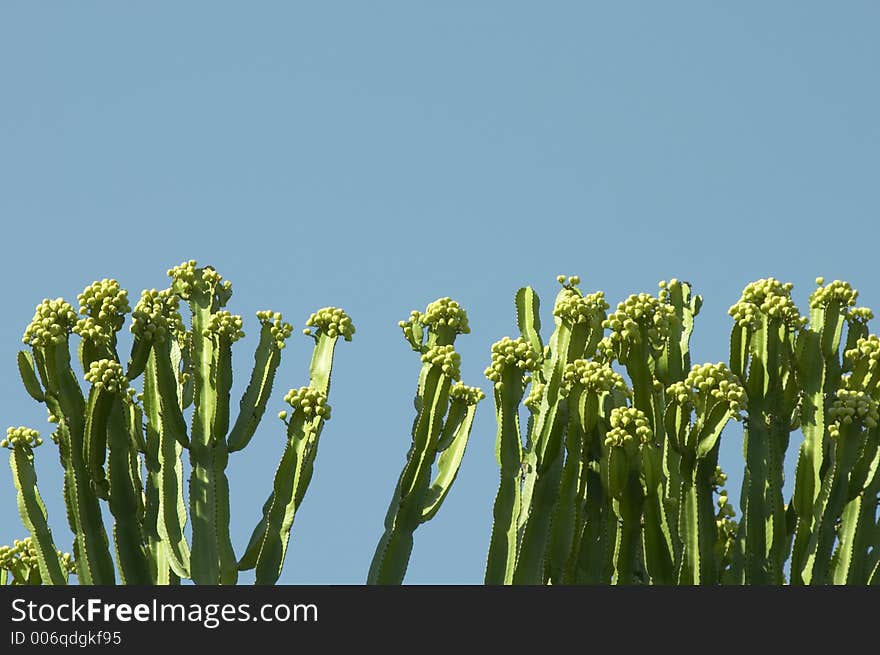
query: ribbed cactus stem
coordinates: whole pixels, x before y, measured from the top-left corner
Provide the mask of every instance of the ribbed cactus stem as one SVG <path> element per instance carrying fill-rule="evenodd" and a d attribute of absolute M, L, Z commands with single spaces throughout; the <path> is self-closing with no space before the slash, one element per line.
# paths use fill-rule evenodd
<path fill-rule="evenodd" d="M 502 370 L 494 389 L 496 416 L 498 426 L 495 451 L 500 471 L 500 481 L 493 508 L 493 523 L 484 582 L 491 585 L 512 584 L 517 554 L 517 519 L 521 510 L 522 496 L 520 480 L 523 453 L 518 412 L 518 408 L 524 392 L 523 381 L 523 369 L 510 364 Z"/>
<path fill-rule="evenodd" d="M 241 336 L 239 323 L 222 309 L 231 295 L 231 284 L 221 281 L 220 275 L 211 267 L 196 268 L 196 261 L 189 261 L 169 270 L 173 291 L 182 299 L 188 302 L 191 311 L 194 405 L 189 451 L 192 470 L 189 483 L 189 501 L 192 530 L 191 569 L 192 579 L 198 584 L 233 584 L 237 577 L 237 564 L 229 534 L 229 512 L 228 481 L 224 472 L 229 457 L 224 433 L 217 431 L 228 419 L 228 388 L 231 382 L 231 372 L 228 357 L 228 343 Z"/>
<path fill-rule="evenodd" d="M 553 309 L 555 328 L 549 343 L 549 355 L 535 375 L 542 392 L 529 432 L 524 463 L 526 478 L 523 488 L 521 512 L 518 522 L 520 541 L 514 580 L 514 584 L 537 584 L 545 581 L 551 537 L 551 522 L 559 502 L 560 485 L 565 457 L 565 446 L 568 422 L 567 402 L 563 399 L 565 367 L 575 360 L 594 355 L 602 334 L 602 326 L 608 306 L 602 291 L 584 296 L 578 288 L 579 277 L 573 276 L 559 280 L 563 287 L 557 295 Z M 522 322 L 519 317 L 530 308 L 520 306 L 518 293 L 517 312 L 523 339 L 531 345 L 535 340 L 529 328 L 532 321 Z M 561 575 L 562 562 L 553 567 L 555 575 Z M 570 471 L 569 482 L 577 486 L 576 475 Z M 578 445 L 571 443 L 572 449 L 579 450 Z M 572 493 L 571 489 L 565 489 L 564 493 Z"/>
<path fill-rule="evenodd" d="M 67 584 L 67 571 L 63 570 L 57 554 L 57 550 L 48 523 L 47 511 L 37 486 L 37 476 L 34 465 L 34 449 L 43 443 L 36 431 L 25 427 L 8 428 L 7 434 L 1 445 L 10 448 L 10 465 L 17 494 L 18 511 L 24 526 L 30 533 L 36 554 L 40 578 L 44 584 L 59 585 Z"/>
<path fill-rule="evenodd" d="M 483 396 L 481 390 L 452 383 L 460 378 L 460 357 L 453 347 L 456 336 L 470 332 L 466 311 L 459 303 L 447 297 L 429 303 L 424 312 L 412 311 L 408 320 L 398 322 L 405 338 L 413 349 L 421 354 L 422 365 L 419 376 L 415 402 L 417 414 L 412 431 L 412 442 L 386 514 L 383 533 L 378 542 L 367 577 L 367 584 L 402 584 L 414 544 L 414 533 L 420 524 L 435 516 L 456 477 L 472 426 L 474 407 Z M 437 473 L 432 481 L 431 475 L 436 461 Z"/>

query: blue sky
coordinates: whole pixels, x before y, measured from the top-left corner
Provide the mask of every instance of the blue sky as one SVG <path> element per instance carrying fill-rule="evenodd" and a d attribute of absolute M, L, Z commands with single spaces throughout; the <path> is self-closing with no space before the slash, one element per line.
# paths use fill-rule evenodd
<path fill-rule="evenodd" d="M 464 381 L 482 386 L 491 342 L 516 330 L 512 295 L 525 283 L 538 289 L 548 313 L 559 273 L 580 274 L 584 290 L 604 289 L 612 303 L 671 277 L 690 280 L 705 299 L 692 347 L 695 362 L 726 360 L 730 321 L 725 312 L 747 282 L 770 275 L 793 282 L 802 308 L 817 275 L 848 280 L 862 292 L 859 302 L 880 309 L 877 269 L 880 154 L 880 93 L 876 81 L 880 6 L 872 2 L 400 2 L 3 3 L 0 13 L 0 203 L 4 313 L 0 328 L 0 416 L 5 425 L 27 424 L 49 432 L 43 409 L 29 399 L 18 381 L 13 358 L 35 305 L 45 296 L 71 299 L 95 278 L 116 277 L 136 300 L 141 289 L 166 285 L 165 270 L 187 258 L 212 265 L 235 284 L 230 310 L 244 315 L 247 337 L 234 352 L 242 371 L 252 363 L 259 308 L 281 310 L 299 331 L 311 311 L 326 305 L 343 306 L 358 326 L 354 342 L 340 345 L 331 393 L 333 417 L 324 431 L 314 479 L 296 522 L 282 583 L 362 583 L 409 440 L 418 358 L 402 340 L 396 321 L 440 296 L 453 296 L 469 310 L 472 333 L 459 339 Z M 459 478 L 439 515 L 417 532 L 408 583 L 479 583 L 482 579 L 497 480 L 493 407 L 481 405 Z M 257 519 L 282 447 L 282 427 L 274 417 L 286 389 L 306 383 L 310 341 L 296 334 L 285 355 L 267 417 L 251 446 L 231 459 L 233 541 L 240 551 Z M 57 460 L 49 445 L 37 451 L 40 480 L 58 542 L 68 544 Z M 21 536 L 9 471 L 0 469 L 0 542 Z M 737 430 L 728 430 L 722 457 L 736 499 L 742 464 Z"/>

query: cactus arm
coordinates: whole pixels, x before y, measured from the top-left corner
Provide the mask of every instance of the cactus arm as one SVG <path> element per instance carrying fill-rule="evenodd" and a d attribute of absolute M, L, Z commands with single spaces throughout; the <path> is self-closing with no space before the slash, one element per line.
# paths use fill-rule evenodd
<path fill-rule="evenodd" d="M 115 571 L 98 499 L 93 490 L 84 454 L 84 425 L 85 401 L 75 375 L 70 367 L 70 357 L 66 342 L 45 347 L 37 360 L 45 363 L 47 399 L 53 412 L 59 419 L 59 433 L 60 447 L 66 454 L 65 487 L 75 540 L 77 576 L 80 584 L 114 584 Z"/>
<path fill-rule="evenodd" d="M 839 540 L 836 548 L 829 577 L 831 582 L 836 585 L 847 584 L 850 576 L 854 569 L 854 564 L 856 549 L 856 536 L 859 526 L 859 522 L 862 517 L 861 509 L 863 498 L 860 494 L 854 499 L 846 503 L 842 512 L 838 535 Z M 865 580 L 860 583 L 865 585 Z"/>
<path fill-rule="evenodd" d="M 284 340 L 279 340 L 273 333 L 274 327 L 267 319 L 262 325 L 259 342 L 254 357 L 255 361 L 250 381 L 241 399 L 239 413 L 227 440 L 230 454 L 242 449 L 250 442 L 263 415 L 272 390 L 275 374 L 281 358 L 281 348 L 284 344 Z"/>
<path fill-rule="evenodd" d="M 520 477 L 522 458 L 522 445 L 519 422 L 518 409 L 523 393 L 522 372 L 514 367 L 505 367 L 501 377 L 501 385 L 496 385 L 494 390 L 498 430 L 496 440 L 496 451 L 499 457 L 500 473 L 500 483 L 493 509 L 493 523 L 484 583 L 493 585 L 511 584 L 516 563 L 517 537 L 517 518 L 519 514 L 521 500 Z"/>
<path fill-rule="evenodd" d="M 871 480 L 861 493 L 848 504 L 848 508 L 853 505 L 858 507 L 858 514 L 852 521 L 855 525 L 848 529 L 852 531 L 852 536 L 849 541 L 852 554 L 851 561 L 846 571 L 845 584 L 867 584 L 870 578 L 871 570 L 880 554 L 880 549 L 876 544 L 880 543 L 880 528 L 876 521 L 876 511 L 880 496 L 880 451 L 874 454 L 872 465 Z M 868 553 L 873 546 L 873 555 Z M 854 508 L 849 510 L 854 514 Z M 875 558 L 873 563 L 871 557 Z M 877 436 L 875 431 L 875 441 Z"/>
<path fill-rule="evenodd" d="M 745 426 L 744 449 L 746 464 L 741 502 L 743 519 L 739 526 L 739 539 L 744 540 L 739 550 L 745 550 L 744 573 L 746 584 L 782 584 L 786 545 L 789 537 L 782 491 L 782 464 L 789 439 L 794 396 L 792 368 L 794 351 L 790 341 L 805 323 L 791 297 L 792 285 L 769 278 L 746 285 L 740 300 L 728 310 L 736 322 L 731 343 L 731 369 L 746 381 L 749 403 L 749 411 Z"/>
<path fill-rule="evenodd" d="M 637 473 L 630 473 L 627 477 L 625 487 L 621 496 L 613 501 L 614 511 L 617 518 L 618 526 L 614 549 L 614 572 L 611 584 L 624 585 L 634 584 L 636 580 L 636 565 L 638 558 L 638 551 L 641 538 L 641 523 L 644 500 L 642 489 Z"/>
<path fill-rule="evenodd" d="M 824 363 L 821 353 L 819 336 L 812 328 L 816 323 L 816 309 L 811 314 L 811 329 L 800 333 L 798 345 L 798 366 L 799 380 L 802 390 L 801 413 L 801 428 L 805 438 L 801 444 L 795 472 L 795 482 L 792 502 L 797 520 L 792 556 L 790 578 L 793 585 L 802 584 L 806 553 L 805 549 L 812 531 L 813 506 L 820 488 L 823 445 L 825 433 L 825 403 L 823 390 L 824 376 Z"/>
<path fill-rule="evenodd" d="M 147 585 L 152 582 L 138 510 L 139 497 L 135 495 L 139 491 L 131 478 L 130 459 L 130 426 L 126 425 L 126 411 L 121 398 L 117 396 L 111 400 L 111 407 L 107 424 L 107 439 L 109 447 L 109 474 L 110 485 L 109 506 L 115 520 L 113 531 L 120 578 L 123 584 Z"/>
<path fill-rule="evenodd" d="M 422 520 L 424 503 L 430 483 L 431 468 L 436 454 L 436 446 L 442 427 L 442 420 L 448 408 L 451 379 L 438 365 L 426 363 L 430 368 L 425 379 L 424 392 L 424 404 L 419 416 L 413 436 L 413 444 L 401 476 L 386 519 L 385 530 L 377 546 L 368 576 L 367 584 L 400 584 L 404 577 L 413 546 L 413 533 Z"/>
<path fill-rule="evenodd" d="M 32 353 L 25 351 L 19 351 L 17 357 L 19 373 L 24 386 L 29 395 L 35 400 L 39 402 L 45 402 L 45 393 L 37 377 L 35 370 L 35 363 Z"/>
<path fill-rule="evenodd" d="M 608 535 L 607 524 L 609 520 L 610 506 L 598 470 L 591 466 L 586 472 L 586 504 L 584 512 L 584 527 L 575 564 L 574 579 L 575 584 L 597 584 L 609 581 L 611 577 L 604 574 L 604 555 L 609 549 L 605 542 Z"/>
<path fill-rule="evenodd" d="M 518 328 L 522 337 L 527 340 L 536 353 L 542 353 L 544 349 L 540 334 L 540 303 L 538 295 L 531 287 L 523 287 L 517 291 L 515 302 Z"/>
<path fill-rule="evenodd" d="M 183 494 L 183 477 L 181 457 L 182 447 L 174 434 L 179 434 L 178 420 L 183 418 L 175 413 L 163 410 L 172 401 L 177 409 L 175 386 L 167 386 L 164 394 L 159 391 L 163 383 L 168 384 L 168 380 L 159 381 L 159 371 L 163 357 L 169 353 L 166 344 L 163 355 L 158 354 L 164 344 L 157 344 L 146 365 L 144 381 L 144 408 L 147 418 L 148 440 L 148 451 L 147 460 L 151 487 L 155 487 L 155 523 L 157 536 L 161 539 L 168 564 L 178 577 L 190 578 L 190 550 L 184 534 L 184 527 L 187 519 L 185 502 Z M 172 377 L 171 385 L 175 384 Z"/>
<path fill-rule="evenodd" d="M 287 445 L 275 475 L 271 499 L 256 549 L 254 565 L 256 570 L 255 584 L 274 584 L 280 574 L 290 529 L 296 513 L 295 492 L 305 461 L 309 435 L 303 422 L 297 427 L 292 420 Z"/>
<path fill-rule="evenodd" d="M 761 418 L 764 406 L 756 400 L 763 395 L 749 393 L 750 408 L 746 423 L 746 433 L 744 437 L 744 444 L 748 477 L 744 479 L 744 492 L 746 499 L 744 503 L 742 526 L 745 532 L 746 573 L 746 584 L 769 584 L 768 572 L 765 565 L 766 551 L 766 529 L 765 518 L 769 512 L 765 506 L 765 488 L 767 472 L 767 443 L 769 436 Z M 757 375 L 750 375 L 750 382 L 757 379 Z"/>
<path fill-rule="evenodd" d="M 544 582 L 546 561 L 551 538 L 551 527 L 555 509 L 562 493 L 569 493 L 569 489 L 560 489 L 564 464 L 563 452 L 554 445 L 553 457 L 544 462 L 543 470 L 539 470 L 532 492 L 528 517 L 523 527 L 513 580 L 513 584 L 540 584 Z M 552 440 L 558 440 L 565 435 L 567 421 L 565 408 L 556 411 L 554 421 L 556 425 L 548 437 Z"/>
<path fill-rule="evenodd" d="M 67 584 L 67 574 L 62 570 L 50 528 L 47 521 L 47 512 L 37 486 L 37 477 L 34 465 L 34 457 L 32 446 L 27 444 L 13 446 L 10 455 L 10 466 L 17 492 L 17 501 L 19 513 L 23 523 L 33 539 L 35 547 L 41 580 L 46 584 L 59 585 Z M 38 445 L 40 441 L 33 442 Z"/>
<path fill-rule="evenodd" d="M 112 395 L 104 392 L 99 388 L 93 386 L 90 390 L 86 407 L 84 449 L 84 457 L 97 495 L 101 498 L 108 500 L 109 489 L 104 468 L 107 451 L 107 424 L 113 400 Z"/>
<path fill-rule="evenodd" d="M 256 572 L 255 584 L 274 584 L 280 575 L 296 512 L 302 501 L 303 481 L 307 464 L 312 465 L 316 456 L 316 449 L 319 433 L 323 426 L 323 418 L 319 415 L 306 416 L 300 411 L 296 411 L 290 421 L 287 432 L 288 441 L 273 483 L 273 490 L 264 512 L 264 519 L 250 540 L 254 545 L 248 548 L 256 553 L 249 556 L 253 561 Z"/>
<path fill-rule="evenodd" d="M 152 353 L 151 347 L 143 372 L 143 392 L 142 397 L 145 422 L 144 464 L 146 471 L 146 478 L 144 482 L 144 511 L 143 528 L 153 584 L 168 584 L 168 566 L 165 555 L 165 547 L 158 533 L 160 482 L 161 466 L 158 453 L 159 448 L 160 417 L 155 367 L 150 361 Z"/>
<path fill-rule="evenodd" d="M 833 562 L 832 558 L 834 545 L 837 537 L 836 524 L 842 514 L 846 504 L 847 492 L 847 476 L 853 465 L 862 441 L 856 431 L 843 428 L 835 444 L 833 468 L 828 471 L 830 482 L 827 487 L 827 494 L 820 495 L 817 503 L 821 510 L 814 534 L 810 542 L 810 556 L 809 560 L 812 565 L 810 583 L 819 585 L 831 582 L 829 578 Z"/>
<path fill-rule="evenodd" d="M 589 347 L 595 349 L 607 305 L 601 292 L 584 297 L 575 286 L 580 280 L 572 276 L 563 286 L 554 305 L 555 331 L 551 338 L 549 359 L 545 362 L 543 371 L 546 381 L 539 409 L 534 419 L 535 442 L 526 462 L 528 475 L 537 479 L 525 482 L 531 493 L 522 499 L 522 511 L 528 514 L 524 522 L 520 518 L 521 534 L 518 559 L 514 578 L 514 584 L 535 584 L 543 581 L 548 547 L 551 537 L 551 523 L 557 502 L 564 463 L 564 448 L 568 423 L 566 402 L 562 400 L 565 368 L 568 364 L 585 356 Z M 563 564 L 556 566 L 556 573 L 560 575 Z"/>
<path fill-rule="evenodd" d="M 65 418 L 59 424 L 59 439 L 68 454 L 65 472 L 65 495 L 75 538 L 74 546 L 76 570 L 79 583 L 84 585 L 107 584 L 115 584 L 115 572 L 98 500 L 91 488 L 89 477 L 83 461 L 82 446 L 71 433 Z"/>
<path fill-rule="evenodd" d="M 220 278 L 209 269 L 202 269 L 201 276 L 189 289 L 189 302 L 192 314 L 192 336 L 194 392 L 194 407 L 189 451 L 192 470 L 189 487 L 190 514 L 192 529 L 191 568 L 192 579 L 198 584 L 233 584 L 237 575 L 237 561 L 233 553 L 229 533 L 229 498 L 225 467 L 228 460 L 224 430 L 221 435 L 216 429 L 226 427 L 224 417 L 228 417 L 228 388 L 230 373 L 229 343 L 242 335 L 240 318 L 217 310 L 225 301 L 218 283 Z"/>
<path fill-rule="evenodd" d="M 586 433 L 582 428 L 581 416 L 591 427 L 595 425 L 598 408 L 598 399 L 595 395 L 581 394 L 570 394 L 568 400 L 568 423 L 565 440 L 566 451 L 565 460 L 562 469 L 558 495 L 551 524 L 548 565 L 549 580 L 554 584 L 562 583 L 565 570 L 575 546 L 575 537 L 583 528 L 581 519 L 583 499 L 580 494 L 585 488 L 583 482 L 585 459 L 583 455 Z"/>
<path fill-rule="evenodd" d="M 133 380 L 143 374 L 146 365 L 151 351 L 152 345 L 150 340 L 136 335 L 133 340 L 132 346 L 126 370 L 126 376 L 129 380 Z"/>
<path fill-rule="evenodd" d="M 437 464 L 437 473 L 428 490 L 423 508 L 421 522 L 423 523 L 433 518 L 439 510 L 457 476 L 466 448 L 476 411 L 477 405 L 455 400 L 450 403 L 450 410 L 443 427 L 444 437 L 443 441 L 451 439 L 448 443 L 441 443 L 442 448 Z"/>
<path fill-rule="evenodd" d="M 273 482 L 273 488 L 263 506 L 262 515 L 237 566 L 240 571 L 257 568 L 257 584 L 272 584 L 279 577 L 296 511 L 302 502 L 311 479 L 323 422 L 329 418 L 329 404 L 317 414 L 312 414 L 315 402 L 324 407 L 329 390 L 335 345 L 341 335 L 350 341 L 355 329 L 350 319 L 342 309 L 327 307 L 311 315 L 306 325 L 315 328 L 315 333 L 305 332 L 316 340 L 310 368 L 310 386 L 290 391 L 284 398 L 297 411 L 288 424 L 288 442 Z M 278 313 L 259 312 L 258 317 L 263 325 L 251 382 L 242 400 L 240 414 L 230 436 L 237 449 L 243 448 L 249 440 L 265 408 L 281 349 L 292 328 Z M 313 403 L 307 411 L 298 405 L 304 398 Z"/>

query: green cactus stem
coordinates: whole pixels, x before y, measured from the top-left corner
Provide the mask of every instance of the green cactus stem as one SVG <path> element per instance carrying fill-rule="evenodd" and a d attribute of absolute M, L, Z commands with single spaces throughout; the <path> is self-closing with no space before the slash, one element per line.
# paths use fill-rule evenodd
<path fill-rule="evenodd" d="M 436 515 L 456 476 L 472 425 L 474 408 L 483 395 L 480 390 L 453 383 L 460 379 L 460 356 L 454 349 L 455 338 L 470 331 L 465 310 L 454 299 L 442 298 L 429 304 L 424 313 L 413 311 L 408 320 L 398 323 L 413 350 L 421 354 L 422 363 L 415 402 L 417 413 L 412 432 L 412 443 L 386 515 L 383 533 L 376 548 L 367 579 L 367 584 L 401 584 L 404 578 L 413 547 L 415 530 L 424 522 Z M 432 481 L 432 472 L 436 461 L 437 472 Z"/>
<path fill-rule="evenodd" d="M 20 516 L 25 527 L 30 533 L 41 581 L 46 584 L 57 585 L 67 584 L 68 574 L 62 568 L 47 520 L 47 511 L 37 486 L 37 477 L 34 465 L 34 449 L 43 443 L 37 431 L 22 426 L 8 428 L 6 436 L 0 443 L 0 447 L 10 448 L 10 466 L 17 492 L 17 501 Z"/>
<path fill-rule="evenodd" d="M 335 346 L 340 337 L 350 342 L 355 329 L 351 319 L 340 308 L 328 307 L 313 313 L 307 321 L 305 333 L 314 339 L 315 344 L 310 371 L 310 386 L 290 390 L 284 398 L 294 413 L 283 411 L 278 415 L 287 427 L 286 446 L 273 480 L 273 488 L 263 507 L 263 514 L 252 534 L 245 552 L 237 564 L 240 571 L 256 568 L 255 583 L 262 585 L 275 583 L 280 576 L 295 516 L 303 500 L 313 473 L 321 431 L 331 412 L 328 399 Z M 264 327 L 257 353 L 255 371 L 241 404 L 241 412 L 236 425 L 244 426 L 262 412 L 266 402 L 261 398 L 269 392 L 263 388 L 274 374 L 272 361 L 280 351 L 291 330 L 289 324 L 283 322 L 279 314 L 266 312 L 259 315 Z M 245 427 L 240 441 L 247 444 L 249 427 Z"/>
<path fill-rule="evenodd" d="M 538 359 L 529 342 L 523 338 L 513 339 L 505 337 L 491 346 L 492 361 L 485 374 L 488 379 L 493 382 L 497 424 L 496 455 L 500 470 L 500 483 L 493 510 L 494 519 L 485 575 L 485 584 L 512 584 L 517 560 L 517 521 L 522 505 L 521 475 L 523 459 L 523 447 L 518 408 L 524 394 L 526 374 L 537 366 Z"/>
<path fill-rule="evenodd" d="M 721 362 L 694 366 L 683 382 L 674 383 L 667 390 L 666 432 L 668 441 L 679 454 L 681 485 L 679 499 L 679 519 L 677 527 L 682 548 L 676 562 L 677 580 L 679 584 L 715 584 L 720 581 L 719 564 L 715 551 L 717 531 L 713 494 L 716 486 L 716 472 L 720 434 L 730 419 L 739 420 L 746 404 L 745 392 L 738 378 Z"/>

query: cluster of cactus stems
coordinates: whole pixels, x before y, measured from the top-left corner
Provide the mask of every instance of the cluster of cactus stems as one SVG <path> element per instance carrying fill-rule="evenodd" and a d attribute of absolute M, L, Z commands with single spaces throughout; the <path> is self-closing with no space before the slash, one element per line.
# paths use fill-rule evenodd
<path fill-rule="evenodd" d="M 31 349 L 18 352 L 18 369 L 27 392 L 47 408 L 64 476 L 64 496 L 70 529 L 75 536 L 71 555 L 57 551 L 34 469 L 34 450 L 44 442 L 35 430 L 25 427 L 10 428 L 1 446 L 8 447 L 20 514 L 30 537 L 0 551 L 3 584 L 65 584 L 74 572 L 80 584 L 175 584 L 186 578 L 198 584 L 235 584 L 240 571 L 255 569 L 257 584 L 273 584 L 280 575 L 294 517 L 311 479 L 321 430 L 330 413 L 328 398 L 334 349 L 339 337 L 350 341 L 355 327 L 343 310 L 327 307 L 310 316 L 305 332 L 315 340 L 308 387 L 293 389 L 284 397 L 291 410 L 279 413 L 286 428 L 286 444 L 268 499 L 244 554 L 237 558 L 230 537 L 229 483 L 225 474 L 230 455 L 248 446 L 267 408 L 281 354 L 292 328 L 278 312 L 257 312 L 261 328 L 250 379 L 234 421 L 231 416 L 232 344 L 244 336 L 242 318 L 224 309 L 232 294 L 232 285 L 213 269 L 188 261 L 167 271 L 172 283 L 166 290 L 145 290 L 132 311 L 126 291 L 110 278 L 90 284 L 79 297 L 79 312 L 62 299 L 42 301 L 22 339 Z M 117 351 L 117 337 L 130 312 L 133 339 L 130 356 L 124 365 Z M 79 336 L 77 353 L 87 387 L 84 391 L 71 364 L 71 333 Z M 188 453 L 191 472 L 185 493 L 183 451 Z M 114 520 L 111 531 L 105 524 L 101 504 L 106 503 Z M 189 309 L 189 322 L 180 315 L 181 303 Z M 184 533 L 189 519 L 192 543 Z M 189 426 L 183 412 L 192 408 Z M 141 392 L 132 384 L 142 377 Z"/>
<path fill-rule="evenodd" d="M 769 277 L 749 284 L 731 309 L 730 362 L 692 364 L 689 342 L 703 301 L 686 281 L 661 281 L 659 293 L 630 295 L 612 311 L 602 292 L 582 293 L 579 278 L 560 276 L 549 340 L 542 338 L 539 298 L 529 286 L 515 296 L 518 336 L 494 342 L 485 376 L 492 385 L 497 425 L 495 452 L 500 471 L 485 573 L 485 584 L 880 584 L 880 337 L 868 332 L 872 311 L 855 305 L 858 294 L 847 282 L 818 279 L 805 317 L 792 299 L 792 285 Z M 213 269 L 190 261 L 170 270 L 170 288 L 145 291 L 132 311 L 125 293 L 113 279 L 93 283 L 79 296 L 80 312 L 61 299 L 42 301 L 23 338 L 30 348 L 18 354 L 19 371 L 27 393 L 47 407 L 64 474 L 64 495 L 74 542 L 70 555 L 56 549 L 34 471 L 34 451 L 43 440 L 29 427 L 10 428 L 0 445 L 9 449 L 20 514 L 30 536 L 0 550 L 2 584 L 65 584 L 72 572 L 86 585 L 134 583 L 236 583 L 239 571 L 256 569 L 256 583 L 273 584 L 280 575 L 294 519 L 312 477 L 320 433 L 331 412 L 328 398 L 334 350 L 339 337 L 350 341 L 355 327 L 343 310 L 327 307 L 310 316 L 305 331 L 315 342 L 308 386 L 289 390 L 279 418 L 286 426 L 286 445 L 261 517 L 241 558 L 231 545 L 227 468 L 229 455 L 248 445 L 265 411 L 290 325 L 276 312 L 258 312 L 261 330 L 254 366 L 235 421 L 230 420 L 231 345 L 243 336 L 243 320 L 224 309 L 232 289 Z M 366 583 L 402 584 L 418 526 L 435 516 L 457 477 L 483 391 L 462 384 L 455 338 L 470 331 L 466 310 L 449 298 L 440 298 L 398 325 L 421 361 L 409 453 L 393 493 Z M 744 469 L 738 520 L 718 462 L 722 433 L 730 421 L 742 421 Z M 791 495 L 786 501 L 784 467 L 792 433 L 802 434 Z M 117 336 L 129 311 L 134 342 L 125 366 L 117 353 Z M 84 393 L 71 367 L 70 334 L 79 334 L 78 356 L 88 388 Z M 188 490 L 184 491 L 182 456 L 187 450 L 191 467 Z M 110 538 L 101 513 L 105 501 L 114 520 Z M 180 303 L 189 305 L 190 323 L 181 319 Z M 131 385 L 143 376 L 141 393 Z M 191 544 L 184 533 L 190 520 Z"/>
<path fill-rule="evenodd" d="M 751 283 L 729 312 L 734 320 L 729 363 L 692 365 L 689 343 L 702 302 L 686 281 L 660 282 L 660 293 L 631 295 L 611 313 L 602 293 L 582 294 L 578 277 L 558 277 L 562 287 L 553 305 L 554 330 L 545 346 L 542 340 L 538 296 L 529 286 L 518 291 L 515 302 L 519 337 L 506 337 L 492 346 L 487 378 L 493 383 L 497 420 L 496 454 L 501 471 L 485 575 L 486 584 L 880 584 L 880 435 L 878 413 L 880 397 L 880 339 L 867 331 L 871 310 L 854 307 L 858 293 L 846 282 L 817 280 L 808 318 L 801 315 L 791 296 L 792 286 L 771 278 Z M 744 472 L 738 522 L 718 462 L 721 433 L 731 420 L 744 421 Z M 803 432 L 792 497 L 786 502 L 784 495 L 784 462 L 792 431 Z M 519 417 L 527 412 L 525 435 Z"/>
<path fill-rule="evenodd" d="M 431 302 L 424 312 L 412 311 L 408 320 L 398 322 L 405 338 L 413 350 L 420 354 L 422 363 L 414 402 L 416 415 L 412 428 L 412 440 L 405 464 L 397 483 L 385 518 L 384 531 L 377 546 L 367 577 L 367 584 L 402 584 L 412 551 L 415 529 L 436 515 L 457 476 L 472 427 L 477 404 L 485 396 L 480 389 L 464 385 L 460 380 L 460 355 L 453 349 L 457 335 L 470 333 L 466 311 L 455 301 L 447 297 Z"/>

